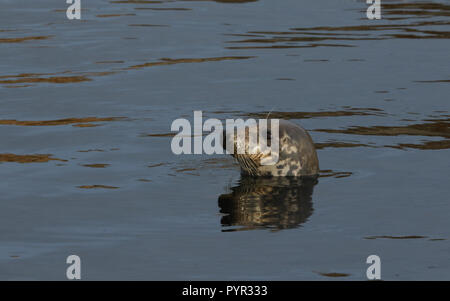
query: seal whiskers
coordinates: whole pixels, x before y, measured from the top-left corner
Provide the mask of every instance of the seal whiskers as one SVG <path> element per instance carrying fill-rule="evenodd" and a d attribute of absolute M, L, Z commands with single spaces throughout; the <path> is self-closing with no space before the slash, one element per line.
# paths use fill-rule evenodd
<path fill-rule="evenodd" d="M 250 175 L 255 176 L 259 175 L 258 174 L 258 164 L 251 155 L 241 154 L 236 154 L 235 157 L 243 170 Z"/>

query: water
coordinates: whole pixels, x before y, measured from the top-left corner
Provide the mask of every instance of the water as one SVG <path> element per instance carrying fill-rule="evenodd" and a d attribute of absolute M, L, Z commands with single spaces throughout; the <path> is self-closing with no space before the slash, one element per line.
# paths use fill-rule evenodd
<path fill-rule="evenodd" d="M 82 20 L 67 21 L 65 1 L 2 0 L 0 14 L 0 190 L 0 280 L 29 279 L 65 279 L 66 257 L 75 253 L 82 259 L 82 279 L 211 280 L 293 280 L 366 279 L 366 258 L 373 253 L 381 257 L 383 280 L 450 279 L 449 158 L 450 137 L 449 120 L 449 1 L 383 1 L 382 20 L 367 20 L 365 1 L 248 1 L 82 1 Z M 193 110 L 202 110 L 205 118 L 267 117 L 290 119 L 306 127 L 317 145 L 322 175 L 316 184 L 246 183 L 231 156 L 172 155 L 170 124 L 176 118 L 193 118 Z"/>

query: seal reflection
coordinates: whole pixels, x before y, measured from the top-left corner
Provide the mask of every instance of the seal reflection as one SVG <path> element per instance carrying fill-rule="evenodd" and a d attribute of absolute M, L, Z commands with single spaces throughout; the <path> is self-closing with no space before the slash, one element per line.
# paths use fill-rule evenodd
<path fill-rule="evenodd" d="M 223 232 L 248 230 L 263 229 L 268 229 L 274 231 L 296 228 L 307 221 L 313 211 L 312 195 L 314 187 L 318 182 L 317 177 L 272 177 L 268 178 L 254 177 L 243 177 L 237 186 L 231 188 L 231 193 L 220 195 L 218 199 L 218 205 L 222 214 L 221 223 L 224 228 Z"/>

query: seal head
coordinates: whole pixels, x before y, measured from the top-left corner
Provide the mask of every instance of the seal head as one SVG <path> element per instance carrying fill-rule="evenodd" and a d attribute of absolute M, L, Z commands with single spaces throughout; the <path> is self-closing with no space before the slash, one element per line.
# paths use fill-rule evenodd
<path fill-rule="evenodd" d="M 223 146 L 226 150 L 228 145 L 232 145 L 234 149 L 232 156 L 236 158 L 241 168 L 241 172 L 243 176 L 265 177 L 276 176 L 290 176 L 294 177 L 301 176 L 317 176 L 319 172 L 319 163 L 315 147 L 312 139 L 305 129 L 294 123 L 284 120 L 279 120 L 278 147 L 275 151 L 278 160 L 272 164 L 266 165 L 263 164 L 264 160 L 274 155 L 273 151 L 270 147 L 274 139 L 278 136 L 272 134 L 273 127 L 267 125 L 267 145 L 269 148 L 263 149 L 259 143 L 249 143 L 249 133 L 253 130 L 259 132 L 259 124 L 256 123 L 245 127 L 245 135 L 236 135 L 236 133 L 223 133 Z M 236 152 L 239 148 L 244 149 L 244 152 Z M 269 125 L 274 121 L 269 120 Z"/>

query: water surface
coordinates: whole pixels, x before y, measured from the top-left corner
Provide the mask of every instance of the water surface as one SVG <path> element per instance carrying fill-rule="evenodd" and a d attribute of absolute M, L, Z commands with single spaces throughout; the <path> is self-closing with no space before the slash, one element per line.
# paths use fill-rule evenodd
<path fill-rule="evenodd" d="M 165 280 L 293 280 L 366 279 L 366 258 L 373 253 L 381 257 L 383 280 L 450 279 L 449 159 L 450 137 L 449 3 L 445 1 L 383 1 L 382 20 L 367 20 L 365 1 L 342 0 L 334 1 L 261 0 L 257 1 L 82 1 L 82 20 L 67 21 L 64 1 L 3 0 L 0 8 L 0 191 L 0 279 L 65 279 L 66 257 L 74 253 L 81 257 L 83 280 L 130 279 Z M 205 118 L 262 118 L 267 117 L 289 119 L 308 129 L 318 149 L 321 171 L 318 183 L 250 182 L 240 178 L 239 168 L 231 157 L 199 155 L 175 156 L 170 150 L 172 120 L 179 118 L 193 119 L 193 110 L 202 110 Z"/>

